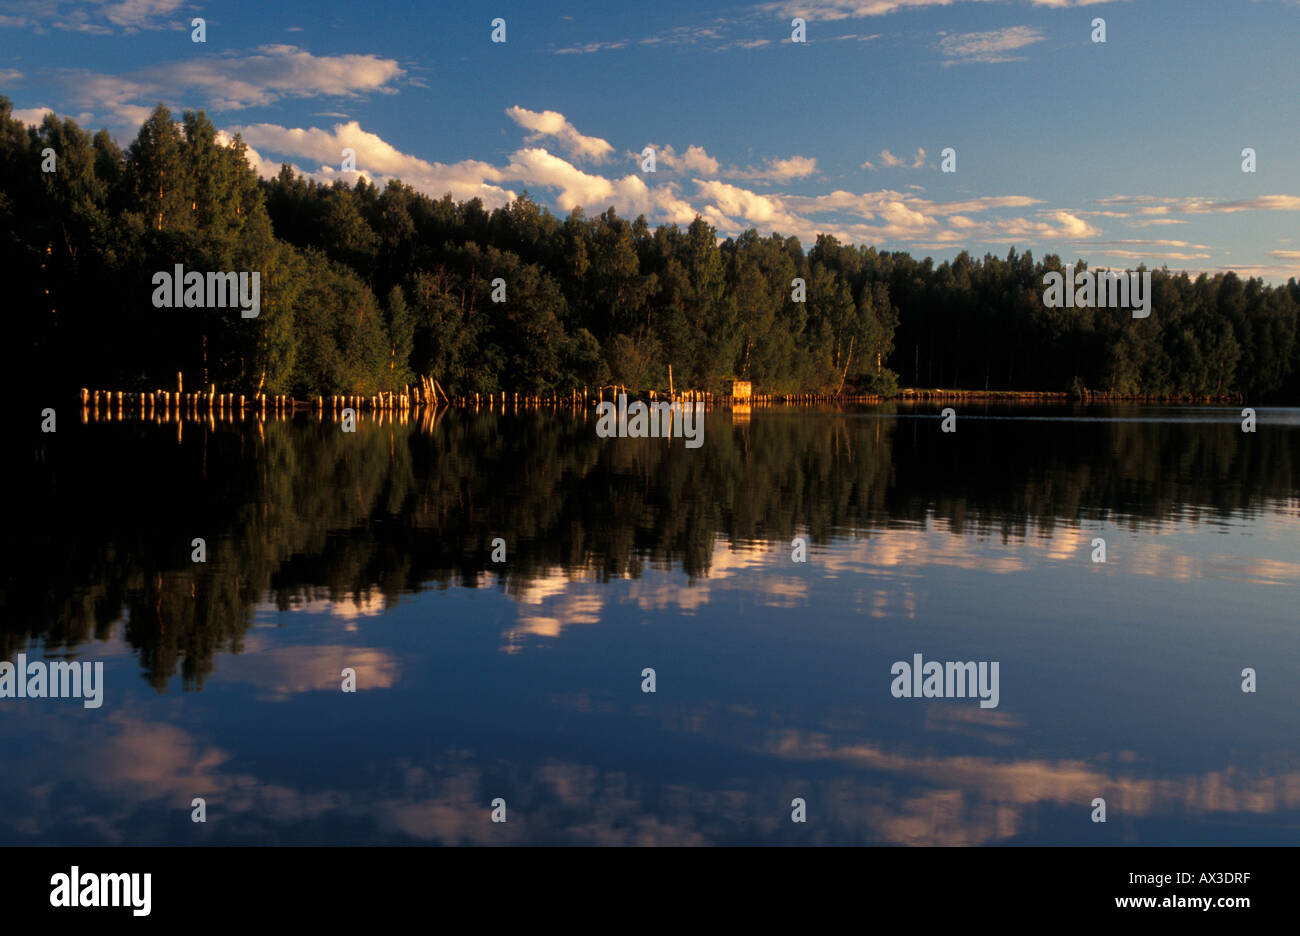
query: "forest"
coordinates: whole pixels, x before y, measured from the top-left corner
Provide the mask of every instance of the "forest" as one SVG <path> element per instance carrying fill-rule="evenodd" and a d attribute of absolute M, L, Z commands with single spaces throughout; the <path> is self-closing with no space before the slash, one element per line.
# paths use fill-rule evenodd
<path fill-rule="evenodd" d="M 724 239 L 699 216 L 686 228 L 575 210 L 561 220 L 525 194 L 502 208 L 427 196 L 398 181 L 321 184 L 283 166 L 275 179 L 258 179 L 238 138 L 226 141 L 203 112 L 186 111 L 178 122 L 160 104 L 124 151 L 104 129 L 94 134 L 50 113 L 39 127 L 26 127 L 0 95 L 0 268 L 10 295 L 7 375 L 29 392 L 69 394 L 84 386 L 129 390 L 175 388 L 178 371 L 190 387 L 297 397 L 396 390 L 431 375 L 452 395 L 506 391 L 541 395 L 615 383 L 635 391 L 667 389 L 670 365 L 676 387 L 726 394 L 733 379 L 750 380 L 756 393 L 897 393 L 899 386 L 1066 392 L 1168 398 L 1300 403 L 1300 284 L 1153 270 L 1151 316 L 1135 320 L 1127 309 L 1046 307 L 1042 277 L 1087 262 L 1021 252 L 936 262 L 821 236 L 807 248 L 793 237 L 751 231 Z M 229 309 L 156 309 L 150 277 L 179 264 L 190 270 L 261 273 L 260 313 L 251 319 Z M 496 279 L 506 284 L 506 302 L 491 300 Z"/>

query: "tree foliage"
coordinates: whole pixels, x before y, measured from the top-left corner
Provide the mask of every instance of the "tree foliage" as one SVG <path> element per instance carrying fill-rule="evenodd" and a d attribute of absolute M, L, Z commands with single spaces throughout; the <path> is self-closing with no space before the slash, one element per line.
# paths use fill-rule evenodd
<path fill-rule="evenodd" d="M 0 96 L 0 261 L 15 300 L 11 352 L 37 385 L 139 389 L 174 386 L 177 371 L 192 385 L 309 396 L 399 389 L 421 375 L 435 376 L 449 393 L 551 393 L 615 383 L 640 391 L 674 387 L 727 392 L 733 379 L 750 380 L 759 393 L 895 392 L 899 384 L 1013 390 L 1089 390 L 1121 395 L 1294 399 L 1300 392 L 1300 283 L 1274 287 L 1230 273 L 1197 277 L 1154 270 L 1152 315 L 1136 320 L 1125 309 L 1049 308 L 1042 301 L 1044 273 L 1063 269 L 1056 255 L 1036 263 L 1028 252 L 974 259 L 964 252 L 942 264 L 819 236 L 807 252 L 796 238 L 751 231 L 724 240 L 700 217 L 684 228 L 576 210 L 561 221 L 526 195 L 489 212 L 478 199 L 431 198 L 398 181 L 320 184 L 283 167 L 274 179 L 258 180 L 239 139 L 225 140 L 201 111 L 176 120 L 159 105 L 123 153 L 104 131 L 93 136 L 50 114 L 37 129 L 23 126 Z M 187 270 L 261 272 L 262 312 L 251 320 L 230 309 L 155 309 L 150 277 L 179 263 Z M 57 153 L 57 172 L 40 171 L 45 148 Z M 495 279 L 506 282 L 506 302 L 492 301 Z"/>

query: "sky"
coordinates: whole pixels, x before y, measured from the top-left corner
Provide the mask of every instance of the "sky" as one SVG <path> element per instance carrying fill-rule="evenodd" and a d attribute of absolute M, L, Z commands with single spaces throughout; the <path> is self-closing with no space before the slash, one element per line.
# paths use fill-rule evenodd
<path fill-rule="evenodd" d="M 204 110 L 220 130 L 241 135 L 260 174 L 274 175 L 283 161 L 320 180 L 357 178 L 342 166 L 342 149 L 355 149 L 357 171 L 378 184 L 397 177 L 433 197 L 480 198 L 492 208 L 525 191 L 561 217 L 577 208 L 684 225 L 700 214 L 725 237 L 750 229 L 796 236 L 808 247 L 818 234 L 937 259 L 1028 250 L 1102 266 L 1237 272 L 1280 283 L 1300 272 L 1300 0 L 802 0 L 744 3 L 699 0 L 384 2 L 187 3 L 180 0 L 100 0 L 46 3 L 0 0 L 0 87 L 21 119 L 35 123 L 50 109 L 94 131 L 105 126 L 124 147 L 155 105 Z M 654 147 L 657 171 L 643 172 L 641 151 Z M 795 17 L 805 20 L 805 43 L 791 41 Z M 194 17 L 205 21 L 206 42 L 192 41 Z M 505 42 L 492 42 L 495 18 L 505 19 Z M 1245 148 L 1255 150 L 1255 172 L 1242 171 Z M 955 151 L 955 172 L 942 171 L 944 149 Z M 1106 42 L 1093 42 L 1098 17 L 1105 20 Z"/>

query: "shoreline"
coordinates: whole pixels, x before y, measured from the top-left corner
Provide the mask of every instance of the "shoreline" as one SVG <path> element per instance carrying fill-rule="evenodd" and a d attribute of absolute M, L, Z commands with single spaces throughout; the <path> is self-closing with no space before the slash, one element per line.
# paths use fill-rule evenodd
<path fill-rule="evenodd" d="M 431 408 L 492 408 L 533 409 L 559 407 L 587 408 L 605 401 L 604 387 L 592 392 L 585 388 L 564 394 L 536 395 L 501 392 L 445 397 L 431 396 L 415 386 L 401 391 L 298 399 L 291 395 L 248 395 L 233 393 L 200 392 L 95 390 L 80 388 L 78 395 L 79 406 L 85 411 L 112 410 L 144 413 L 191 412 L 324 412 L 351 408 L 357 411 L 407 411 Z M 1247 400 L 1239 394 L 1205 396 L 1174 394 L 1115 394 L 1099 392 L 983 390 L 905 387 L 887 398 L 876 394 L 840 393 L 753 394 L 746 396 L 718 395 L 705 391 L 680 391 L 671 395 L 658 391 L 631 392 L 621 387 L 609 397 L 614 401 L 621 392 L 630 400 L 679 402 L 685 404 L 702 403 L 710 407 L 747 407 L 757 405 L 825 405 L 968 401 L 1011 403 L 1075 403 L 1085 405 L 1136 403 L 1164 405 L 1244 404 Z"/>

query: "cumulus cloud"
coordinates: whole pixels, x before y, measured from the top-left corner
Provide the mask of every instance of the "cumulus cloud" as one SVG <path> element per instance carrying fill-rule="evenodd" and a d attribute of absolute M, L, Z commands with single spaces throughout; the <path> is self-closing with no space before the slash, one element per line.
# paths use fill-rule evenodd
<path fill-rule="evenodd" d="M 363 130 L 357 120 L 335 125 L 331 131 L 318 128 L 290 128 L 268 123 L 251 124 L 233 128 L 251 145 L 263 146 L 275 152 L 288 153 L 312 159 L 322 164 L 341 164 L 343 148 L 355 150 L 358 168 L 367 169 L 379 174 L 394 175 L 427 171 L 431 164 L 417 157 L 402 153 L 374 133 Z"/>
<path fill-rule="evenodd" d="M 698 194 L 705 203 L 700 212 L 724 234 L 734 234 L 750 226 L 797 236 L 802 240 L 811 240 L 823 232 L 850 243 L 876 243 L 889 242 L 954 244 L 976 242 L 994 243 L 1093 238 L 1102 233 L 1081 217 L 1066 211 L 1037 211 L 1033 217 L 993 217 L 978 219 L 969 216 L 1039 204 L 1038 200 L 1023 196 L 997 196 L 942 203 L 891 190 L 856 194 L 840 190 L 823 196 L 764 195 L 730 185 L 700 182 Z M 835 218 L 813 220 L 812 215 L 831 215 Z"/>
<path fill-rule="evenodd" d="M 763 167 L 730 171 L 723 174 L 731 178 L 756 181 L 782 182 L 813 175 L 817 170 L 816 158 L 796 155 L 788 158 L 769 159 Z"/>
<path fill-rule="evenodd" d="M 562 147 L 574 157 L 602 161 L 613 153 L 613 146 L 603 139 L 583 135 L 559 112 L 549 110 L 536 112 L 517 106 L 506 108 L 506 114 L 519 125 L 531 131 L 525 142 L 535 143 L 549 137 L 557 140 Z"/>
<path fill-rule="evenodd" d="M 357 174 L 365 175 L 380 184 L 394 177 L 435 198 L 450 192 L 458 201 L 479 197 L 490 207 L 500 207 L 516 196 L 514 192 L 494 184 L 504 178 L 503 171 L 482 161 L 466 160 L 452 164 L 432 162 L 401 152 L 377 135 L 361 128 L 357 121 L 336 124 L 332 130 L 293 128 L 264 123 L 231 127 L 228 134 L 238 133 L 248 145 L 274 153 L 310 159 L 320 166 L 305 173 L 323 182 L 350 175 L 341 171 L 343 148 L 355 150 Z M 278 173 L 280 163 L 264 159 L 255 149 L 249 156 L 249 162 L 266 178 Z"/>
<path fill-rule="evenodd" d="M 677 185 L 670 183 L 650 187 L 640 174 L 628 174 L 615 180 L 586 172 L 542 148 L 525 148 L 515 152 L 503 172 L 504 179 L 519 182 L 531 189 L 556 189 L 555 202 L 565 212 L 581 207 L 593 213 L 612 207 L 625 216 L 647 215 L 656 221 L 683 224 L 688 223 L 696 216 L 693 207 L 681 197 Z"/>
<path fill-rule="evenodd" d="M 714 180 L 698 180 L 696 184 L 700 196 L 724 215 L 738 217 L 768 229 L 792 228 L 800 223 L 798 218 L 786 211 L 780 197 L 760 194 L 740 187 Z"/>
<path fill-rule="evenodd" d="M 605 177 L 588 173 L 542 148 L 526 148 L 515 152 L 506 171 L 514 178 L 522 179 L 527 185 L 557 189 L 556 202 L 562 210 L 569 211 L 577 207 L 603 204 L 615 196 L 615 183 Z M 630 187 L 632 183 L 640 183 L 642 190 L 646 186 L 635 176 L 628 175 L 622 181 L 625 194 L 635 194 Z"/>
<path fill-rule="evenodd" d="M 672 146 L 649 143 L 655 151 L 657 169 L 708 177 L 725 177 L 729 179 L 769 182 L 780 182 L 809 176 L 817 172 L 816 158 L 797 155 L 785 158 L 770 158 L 762 166 L 745 168 L 733 167 L 725 168 L 701 146 L 691 145 L 682 153 L 678 153 Z M 641 158 L 640 152 L 627 154 L 638 163 Z"/>
<path fill-rule="evenodd" d="M 542 145 L 522 145 L 501 164 L 470 160 L 444 165 L 406 153 L 353 120 L 329 128 L 291 128 L 265 122 L 229 127 L 228 134 L 238 133 L 250 148 L 248 159 L 264 177 L 276 174 L 280 165 L 262 155 L 295 157 L 307 163 L 309 176 L 325 181 L 347 176 L 339 167 L 345 147 L 356 152 L 356 170 L 380 184 L 394 177 L 435 198 L 449 191 L 457 200 L 479 197 L 490 207 L 502 206 L 515 196 L 512 186 L 544 194 L 564 213 L 580 207 L 593 215 L 611 207 L 627 218 L 644 214 L 651 223 L 689 224 L 698 214 L 726 237 L 750 228 L 796 236 L 808 243 L 824 232 L 850 243 L 964 246 L 976 243 L 1034 243 L 1098 238 L 1102 233 L 1083 214 L 1048 208 L 1039 200 L 1025 195 L 1000 195 L 942 201 L 924 198 L 919 190 L 855 192 L 840 190 L 809 196 L 756 191 L 743 185 L 744 177 L 765 182 L 804 178 L 816 171 L 815 159 L 797 156 L 771 160 L 761 169 L 727 170 L 701 146 L 691 145 L 681 153 L 669 146 L 657 147 L 657 163 L 691 179 L 632 171 L 619 176 L 588 169 Z M 539 135 L 562 144 L 566 140 L 580 153 L 599 152 L 563 115 L 511 107 L 506 113 L 529 133 L 525 143 Z M 1203 246 L 1181 242 L 1113 242 L 1116 251 L 1148 245 L 1194 250 Z M 898 163 L 911 166 L 925 159 L 924 149 Z"/>
<path fill-rule="evenodd" d="M 650 143 L 646 145 L 655 150 L 657 171 L 664 169 L 680 172 L 688 172 L 709 176 L 716 176 L 720 168 L 719 162 L 708 154 L 703 147 L 696 145 L 689 145 L 685 152 L 678 154 L 671 145 L 661 145 Z M 640 152 L 628 154 L 635 160 L 639 162 L 642 158 Z"/>
<path fill-rule="evenodd" d="M 1064 210 L 1041 212 L 1036 219 L 1021 218 L 1005 219 L 989 225 L 989 233 L 997 235 L 988 237 L 988 241 L 1005 243 L 1031 240 L 1044 240 L 1081 239 L 1098 237 L 1101 231 L 1090 224 L 1082 217 Z"/>
<path fill-rule="evenodd" d="M 882 150 L 879 155 L 879 164 L 886 168 L 904 168 L 919 169 L 925 167 L 927 155 L 924 148 L 918 147 L 916 153 L 909 157 L 897 157 L 888 149 Z M 869 160 L 862 163 L 861 168 L 872 170 L 878 168 Z"/>
<path fill-rule="evenodd" d="M 330 96 L 355 97 L 368 93 L 395 93 L 394 83 L 406 74 L 395 60 L 367 54 L 353 54 L 318 56 L 292 45 L 274 44 L 259 47 L 250 53 L 209 56 L 159 65 L 118 75 L 79 71 L 65 72 L 64 79 L 72 98 L 85 105 L 104 109 L 126 122 L 135 121 L 142 110 L 146 116 L 152 103 L 185 94 L 198 97 L 210 108 L 219 111 L 269 105 L 284 99 Z"/>
<path fill-rule="evenodd" d="M 47 107 L 35 107 L 37 108 L 19 109 L 15 109 L 11 112 L 13 118 L 31 126 L 39 126 L 42 122 L 46 114 L 54 113 L 52 109 Z"/>

